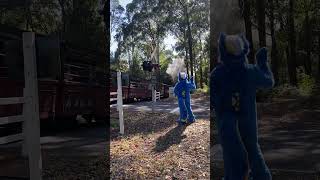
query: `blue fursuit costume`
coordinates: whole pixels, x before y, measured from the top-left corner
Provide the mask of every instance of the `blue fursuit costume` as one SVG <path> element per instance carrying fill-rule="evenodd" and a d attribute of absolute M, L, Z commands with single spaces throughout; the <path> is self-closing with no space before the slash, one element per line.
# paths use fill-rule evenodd
<path fill-rule="evenodd" d="M 195 120 L 191 107 L 191 98 L 190 91 L 196 89 L 196 85 L 195 84 L 194 79 L 192 76 L 189 81 L 187 75 L 187 74 L 183 72 L 179 72 L 181 73 L 178 73 L 178 81 L 175 86 L 174 88 L 174 92 L 177 97 L 178 97 L 178 103 L 180 111 L 180 116 L 179 120 L 177 120 L 178 123 L 183 124 L 187 122 L 193 123 Z"/>
<path fill-rule="evenodd" d="M 256 106 L 256 90 L 263 88 L 272 88 L 274 84 L 273 75 L 267 63 L 267 48 L 262 48 L 257 52 L 256 57 L 257 64 L 247 64 L 247 55 L 249 51 L 249 46 L 248 42 L 243 35 L 239 36 L 233 35 L 233 39 L 222 33 L 219 38 L 219 52 L 220 62 L 216 68 L 212 71 L 210 79 L 210 98 L 211 104 L 215 110 L 216 118 L 216 122 L 218 129 L 219 140 L 222 146 L 224 163 L 225 180 L 245 180 L 250 173 L 250 179 L 257 180 L 271 180 L 272 178 L 269 170 L 264 160 L 258 141 Z M 228 46 L 227 42 L 234 45 Z"/>

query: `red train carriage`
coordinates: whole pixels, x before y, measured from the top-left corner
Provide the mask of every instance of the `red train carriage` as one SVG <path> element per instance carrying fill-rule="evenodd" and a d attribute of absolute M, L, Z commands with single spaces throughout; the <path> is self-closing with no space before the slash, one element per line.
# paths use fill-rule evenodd
<path fill-rule="evenodd" d="M 90 121 L 92 116 L 99 121 L 105 121 L 107 114 L 106 108 L 108 105 L 106 90 L 107 89 L 106 62 L 105 54 L 87 50 L 73 48 L 64 44 L 60 43 L 58 38 L 38 35 L 36 35 L 37 62 L 38 68 L 39 111 L 41 120 L 51 120 L 55 121 L 59 120 L 68 121 L 75 120 L 76 115 L 84 115 Z M 22 96 L 24 84 L 23 79 L 23 73 L 22 32 L 21 30 L 5 27 L 1 27 L 0 38 L 0 97 L 7 97 Z M 21 105 L 9 105 L 5 106 L 0 106 L 0 117 L 3 116 L 13 115 L 21 113 L 22 108 Z"/>
<path fill-rule="evenodd" d="M 126 102 L 131 102 L 135 100 L 147 100 L 147 99 L 151 100 L 152 96 L 151 88 L 151 84 L 150 83 L 146 81 L 140 82 L 129 80 L 130 76 L 126 73 L 122 73 L 122 82 L 123 100 Z M 110 100 L 114 102 L 116 100 L 117 94 L 116 96 L 117 88 L 117 76 L 115 71 L 111 71 L 110 84 Z M 169 97 L 169 88 L 170 86 L 166 84 L 157 84 L 156 86 L 156 90 L 159 91 L 162 98 L 166 98 Z M 129 87 L 129 83 L 130 81 L 130 85 Z"/>

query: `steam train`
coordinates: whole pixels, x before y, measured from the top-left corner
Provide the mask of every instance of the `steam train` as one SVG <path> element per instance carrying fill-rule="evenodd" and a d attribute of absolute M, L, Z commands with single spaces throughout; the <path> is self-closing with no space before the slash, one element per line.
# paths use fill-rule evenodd
<path fill-rule="evenodd" d="M 147 81 L 143 80 L 139 80 L 131 78 L 128 73 L 122 73 L 122 90 L 123 98 L 124 102 L 131 102 L 145 100 L 151 100 L 152 98 L 151 83 Z M 110 82 L 110 102 L 113 103 L 116 101 L 117 97 L 117 72 L 115 71 L 111 71 Z M 160 92 L 160 96 L 161 98 L 165 98 L 169 97 L 169 89 L 170 85 L 162 83 L 156 83 L 156 91 Z"/>
<path fill-rule="evenodd" d="M 36 47 L 38 84 L 39 108 L 40 122 L 48 121 L 54 124 L 58 124 L 62 122 L 75 122 L 77 115 L 82 115 L 90 123 L 94 117 L 95 121 L 105 122 L 107 118 L 107 112 L 106 108 L 109 104 L 107 93 L 108 84 L 107 77 L 106 54 L 88 49 L 76 48 L 72 45 L 65 42 L 61 42 L 57 36 L 47 36 L 35 34 Z M 1 24 L 0 37 L 0 98 L 13 97 L 19 97 L 23 96 L 24 80 L 24 67 L 22 44 L 22 35 L 23 31 L 15 28 L 3 27 Z M 22 104 L 16 105 L 0 105 L 0 117 L 17 115 L 22 113 Z"/>

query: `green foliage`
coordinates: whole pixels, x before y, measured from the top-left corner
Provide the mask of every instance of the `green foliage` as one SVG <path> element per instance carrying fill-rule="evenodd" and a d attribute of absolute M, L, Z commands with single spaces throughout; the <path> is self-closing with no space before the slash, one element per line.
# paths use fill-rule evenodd
<path fill-rule="evenodd" d="M 309 96 L 311 95 L 313 91 L 316 86 L 316 82 L 315 78 L 314 78 L 310 75 L 305 74 L 305 73 L 301 67 L 299 70 L 298 68 L 298 83 L 299 91 L 302 96 Z"/>
<path fill-rule="evenodd" d="M 274 88 L 270 91 L 268 92 L 271 94 L 267 94 L 271 97 L 274 98 L 294 98 L 300 95 L 299 91 L 297 87 L 294 87 L 288 84 L 284 84 L 280 86 L 278 86 Z"/>
<path fill-rule="evenodd" d="M 119 4 L 119 0 L 111 0 L 110 5 L 110 9 L 111 13 L 110 14 L 110 20 L 111 28 L 109 28 L 113 31 L 117 29 L 123 23 L 124 19 L 124 17 L 123 17 L 125 9 Z"/>
<path fill-rule="evenodd" d="M 64 34 L 63 38 L 72 44 L 77 47 L 99 50 L 104 53 L 106 49 L 106 34 L 103 22 L 102 15 L 99 14 L 99 0 L 93 0 L 89 1 L 85 0 L 79 0 L 75 1 L 67 0 L 33 0 L 31 6 L 27 8 L 4 9 L 0 9 L 0 22 L 3 24 L 21 29 L 34 31 L 34 32 L 42 34 L 50 34 L 54 33 L 57 34 L 61 32 L 67 34 Z M 63 8 L 65 13 L 61 12 Z M 64 32 L 64 24 L 66 28 Z M 64 19 L 61 15 L 64 14 Z"/>
<path fill-rule="evenodd" d="M 207 94 L 209 95 L 210 91 L 209 86 L 207 84 L 203 84 L 203 88 L 198 88 L 196 92 L 198 93 L 202 93 Z"/>
<path fill-rule="evenodd" d="M 59 5 L 57 1 L 39 0 L 33 0 L 33 2 L 29 8 L 25 8 L 19 7 L 12 9 L 0 9 L 0 23 L 3 24 L 21 29 L 31 30 L 39 33 L 48 34 L 53 33 L 57 31 L 60 25 L 59 10 Z"/>
<path fill-rule="evenodd" d="M 209 49 L 203 48 L 208 36 L 209 22 L 208 18 L 209 10 L 209 0 L 203 0 L 197 1 L 193 0 L 189 1 L 167 0 L 169 1 L 157 0 L 134 0 L 126 6 L 126 13 L 119 5 L 118 0 L 112 0 L 111 2 L 112 6 L 111 11 L 112 20 L 111 24 L 116 24 L 116 28 L 113 29 L 115 39 L 118 43 L 115 59 L 119 59 L 122 54 L 131 54 L 127 56 L 135 56 L 132 60 L 132 64 L 129 69 L 133 76 L 139 76 L 143 75 L 144 79 L 149 76 L 141 71 L 141 66 L 137 66 L 144 60 L 149 60 L 156 46 L 163 47 L 163 40 L 169 33 L 177 39 L 176 48 L 177 53 L 183 57 L 186 55 L 186 50 L 189 50 L 187 30 L 188 31 L 187 25 L 190 24 L 191 31 L 192 35 L 194 60 L 194 71 L 199 75 L 200 67 L 200 58 L 202 62 L 201 66 L 202 70 L 203 80 L 207 79 L 207 72 L 209 64 L 207 58 Z M 173 58 L 172 52 L 168 53 L 160 49 L 159 62 L 161 66 L 160 73 L 160 82 L 171 84 L 172 83 L 172 79 L 166 72 L 169 63 L 172 62 Z M 201 37 L 202 41 L 197 38 Z M 136 56 L 133 54 L 139 54 Z M 184 59 L 188 61 L 185 57 Z"/>
<path fill-rule="evenodd" d="M 85 0 L 79 0 L 74 3 L 74 6 L 68 18 L 66 34 L 67 39 L 77 46 L 104 51 L 105 51 L 106 47 L 106 41 L 104 28 L 102 16 L 98 12 L 98 0 L 93 0 L 89 1 Z"/>
<path fill-rule="evenodd" d="M 128 62 L 123 60 L 120 60 L 110 63 L 110 69 L 115 71 L 126 72 L 128 71 L 129 67 Z"/>
<path fill-rule="evenodd" d="M 145 79 L 145 75 L 144 77 L 145 72 L 143 70 L 141 65 L 142 63 L 142 58 L 141 60 L 138 56 L 134 56 L 132 62 L 132 64 L 130 68 L 130 76 L 135 79 Z"/>
<path fill-rule="evenodd" d="M 264 100 L 269 99 L 287 98 L 292 99 L 303 96 L 311 96 L 316 88 L 316 83 L 315 79 L 311 76 L 306 74 L 302 71 L 300 70 L 298 74 L 298 87 L 292 86 L 289 84 L 283 84 L 273 88 L 272 90 L 262 91 L 258 91 L 257 93 L 257 97 Z"/>
<path fill-rule="evenodd" d="M 113 128 L 119 128 L 119 124 L 117 120 L 118 119 L 111 119 L 114 121 L 110 121 L 110 126 Z"/>

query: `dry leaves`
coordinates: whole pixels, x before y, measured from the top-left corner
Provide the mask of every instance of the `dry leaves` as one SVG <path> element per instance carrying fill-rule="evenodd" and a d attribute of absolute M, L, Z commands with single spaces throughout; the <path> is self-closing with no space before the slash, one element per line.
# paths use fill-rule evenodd
<path fill-rule="evenodd" d="M 200 119 L 188 126 L 177 126 L 175 121 L 178 117 L 177 115 L 162 113 L 132 112 L 125 112 L 125 136 L 118 136 L 118 129 L 113 130 L 112 140 L 110 145 L 111 175 L 111 179 L 152 179 L 209 179 L 209 149 L 210 143 L 209 141 L 210 125 L 208 120 Z"/>

